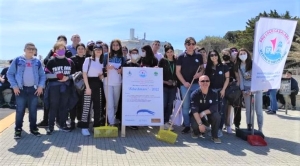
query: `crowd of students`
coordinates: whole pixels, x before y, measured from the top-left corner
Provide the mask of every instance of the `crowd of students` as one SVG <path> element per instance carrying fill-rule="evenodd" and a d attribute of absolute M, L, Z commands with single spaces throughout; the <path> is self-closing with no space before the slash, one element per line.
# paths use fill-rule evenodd
<path fill-rule="evenodd" d="M 30 132 L 36 136 L 41 136 L 38 130 L 39 127 L 46 127 L 48 136 L 53 133 L 55 124 L 62 131 L 69 132 L 76 128 L 76 118 L 78 127 L 84 136 L 90 136 L 89 125 L 92 118 L 94 128 L 105 124 L 105 112 L 106 110 L 109 125 L 118 126 L 121 119 L 122 67 L 159 67 L 163 69 L 164 120 L 166 130 L 170 125 L 170 119 L 177 90 L 178 88 L 181 96 L 188 95 L 183 102 L 182 109 L 184 122 L 182 134 L 190 133 L 192 128 L 192 138 L 203 136 L 206 128 L 202 127 L 211 125 L 211 132 L 207 133 L 212 136 L 212 140 L 216 143 L 221 143 L 220 137 L 222 137 L 224 125 L 228 133 L 232 133 L 231 110 L 234 110 L 234 120 L 235 129 L 239 129 L 241 121 L 241 105 L 238 107 L 230 105 L 225 97 L 226 88 L 233 83 L 239 86 L 242 91 L 246 110 L 246 120 L 249 130 L 252 126 L 250 119 L 250 96 L 252 57 L 249 51 L 245 49 L 229 48 L 222 50 L 221 54 L 216 50 L 207 51 L 203 48 L 196 47 L 196 41 L 193 37 L 189 37 L 184 41 L 185 51 L 179 55 L 175 55 L 173 46 L 169 43 L 163 46 L 165 51 L 164 55 L 158 52 L 161 46 L 158 40 L 154 41 L 151 45 L 146 45 L 141 48 L 142 52 L 135 48 L 128 50 L 127 46 L 122 46 L 120 40 L 112 40 L 109 46 L 101 41 L 89 41 L 86 45 L 80 42 L 80 36 L 76 34 L 71 37 L 72 44 L 67 46 L 67 38 L 62 35 L 58 37 L 56 42 L 43 62 L 34 57 L 36 50 L 34 43 L 27 43 L 24 48 L 24 54 L 14 59 L 7 71 L 6 76 L 16 98 L 16 121 L 14 139 L 21 138 L 23 118 L 26 106 L 29 110 Z M 263 124 L 263 91 L 257 91 L 255 97 L 255 109 L 257 117 L 258 129 L 262 132 Z M 85 88 L 83 92 L 79 92 L 74 88 L 73 74 L 82 71 Z M 38 97 L 43 98 L 44 108 L 43 120 L 37 124 L 37 109 Z M 266 113 L 273 114 L 277 112 L 273 107 Z M 130 126 L 132 130 L 137 130 L 138 126 Z M 204 117 L 209 119 L 206 124 Z M 296 93 L 300 89 L 294 89 Z M 295 83 L 294 87 L 299 87 Z"/>

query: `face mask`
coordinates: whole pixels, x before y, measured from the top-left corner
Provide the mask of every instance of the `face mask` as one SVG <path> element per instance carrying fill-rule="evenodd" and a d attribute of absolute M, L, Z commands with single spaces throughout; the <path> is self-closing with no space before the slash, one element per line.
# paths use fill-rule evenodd
<path fill-rule="evenodd" d="M 240 54 L 239 59 L 244 62 L 247 58 L 247 54 L 243 54 L 245 55 L 241 55 Z"/>
<path fill-rule="evenodd" d="M 56 53 L 58 56 L 64 56 L 65 54 L 65 50 L 57 50 Z"/>
<path fill-rule="evenodd" d="M 93 47 L 95 46 L 92 45 L 87 47 L 89 48 L 88 49 L 91 51 L 93 51 Z"/>
<path fill-rule="evenodd" d="M 228 55 L 223 55 L 223 57 L 222 57 L 224 61 L 226 61 L 230 60 L 230 56 Z"/>
<path fill-rule="evenodd" d="M 132 60 L 135 60 L 139 59 L 140 56 L 137 54 L 132 54 L 131 57 Z"/>
<path fill-rule="evenodd" d="M 145 51 L 144 53 L 143 51 L 141 54 L 141 57 L 145 57 L 146 55 Z"/>

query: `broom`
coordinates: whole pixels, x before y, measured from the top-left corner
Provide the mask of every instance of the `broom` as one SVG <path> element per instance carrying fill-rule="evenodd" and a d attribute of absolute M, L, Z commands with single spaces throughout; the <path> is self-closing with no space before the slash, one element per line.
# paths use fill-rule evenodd
<path fill-rule="evenodd" d="M 171 129 L 174 123 L 174 121 L 178 114 L 180 109 L 181 108 L 186 97 L 195 79 L 193 77 L 192 83 L 191 81 L 191 85 L 187 90 L 187 91 L 182 100 L 175 115 L 175 116 L 171 122 L 171 125 L 170 125 L 168 130 L 162 130 L 161 128 L 156 136 L 157 139 L 168 143 L 174 144 L 176 141 L 178 134 L 175 134 L 177 133 L 171 131 Z M 200 67 L 201 66 L 199 66 L 195 74 L 199 71 Z"/>
<path fill-rule="evenodd" d="M 108 105 L 108 96 L 106 99 L 106 113 L 105 122 L 105 126 L 95 127 L 94 130 L 94 138 L 101 138 L 105 137 L 103 138 L 112 137 L 118 137 L 118 128 L 113 126 L 108 126 L 108 109 L 107 111 Z M 107 74 L 107 81 L 106 79 L 107 86 L 106 90 L 107 92 L 107 96 L 109 95 L 108 88 L 108 76 L 109 78 L 108 70 L 106 70 Z M 107 66 L 109 63 L 109 55 L 107 55 Z"/>

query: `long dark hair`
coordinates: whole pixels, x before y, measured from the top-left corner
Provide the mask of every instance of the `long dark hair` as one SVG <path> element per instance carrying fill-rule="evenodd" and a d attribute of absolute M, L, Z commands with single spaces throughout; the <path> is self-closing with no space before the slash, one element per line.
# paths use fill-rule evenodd
<path fill-rule="evenodd" d="M 174 53 L 174 49 L 173 46 L 169 43 L 168 43 L 164 45 L 165 53 L 164 54 L 164 58 L 168 58 L 167 57 L 166 51 L 167 52 L 171 49 Z M 173 53 L 173 60 L 175 60 L 175 57 Z"/>
<path fill-rule="evenodd" d="M 146 45 L 141 48 L 142 49 L 145 51 L 145 55 L 147 55 L 143 58 L 147 59 L 151 59 L 155 57 L 151 47 L 150 45 Z"/>
<path fill-rule="evenodd" d="M 97 49 L 101 49 L 102 51 L 101 55 L 100 56 L 99 61 L 102 65 L 103 63 L 103 59 L 104 55 L 103 51 L 103 47 Z M 93 56 L 92 54 L 91 58 L 94 62 L 96 60 L 95 53 L 95 49 L 93 49 Z"/>
<path fill-rule="evenodd" d="M 250 53 L 247 49 L 243 48 L 241 48 L 238 52 L 236 59 L 235 67 L 235 71 L 238 72 L 238 68 L 239 69 L 242 62 L 239 58 L 240 53 L 241 51 L 245 51 L 247 54 L 247 58 L 245 62 L 246 63 L 246 67 L 244 68 L 246 68 L 246 72 L 252 70 L 252 57 Z"/>
<path fill-rule="evenodd" d="M 213 63 L 210 57 L 212 52 L 215 52 L 216 56 L 217 54 L 218 60 L 218 64 L 216 65 L 223 65 L 219 54 L 216 50 L 211 50 L 210 52 L 209 50 L 207 61 L 207 65 L 205 71 L 205 75 L 209 76 L 210 78 L 212 74 L 212 68 L 214 64 Z"/>
<path fill-rule="evenodd" d="M 115 39 L 111 41 L 113 42 L 110 43 L 110 47 L 109 58 L 114 57 L 112 56 L 117 55 L 119 57 L 123 57 L 122 48 L 121 41 L 119 39 Z M 114 42 L 117 42 L 119 45 L 119 50 L 115 51 L 114 51 L 112 47 Z"/>

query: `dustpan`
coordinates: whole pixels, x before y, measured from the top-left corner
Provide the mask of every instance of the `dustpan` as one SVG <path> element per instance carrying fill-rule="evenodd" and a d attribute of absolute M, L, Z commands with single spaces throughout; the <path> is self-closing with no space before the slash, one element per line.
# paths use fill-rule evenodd
<path fill-rule="evenodd" d="M 106 110 L 106 117 L 105 126 L 95 127 L 94 130 L 94 138 L 103 138 L 118 137 L 118 128 L 113 126 L 108 126 L 108 110 Z M 109 78 L 108 69 L 107 72 L 107 96 L 109 95 L 108 90 L 108 76 Z M 106 108 L 108 108 L 108 97 L 106 100 Z M 109 55 L 107 55 L 107 66 L 109 62 Z"/>
<path fill-rule="evenodd" d="M 267 144 L 263 137 L 259 135 L 255 135 L 254 132 L 254 114 L 255 102 L 252 102 L 250 108 L 251 120 L 252 126 L 252 130 L 251 135 L 248 135 L 247 138 L 248 143 L 253 146 L 267 146 Z M 253 98 L 253 94 L 251 94 L 251 102 Z"/>
<path fill-rule="evenodd" d="M 157 139 L 162 141 L 165 142 L 173 144 L 176 142 L 178 135 L 177 133 L 171 131 L 171 129 L 174 123 L 175 117 L 177 117 L 178 114 L 189 91 L 191 87 L 192 86 L 190 86 L 187 90 L 187 91 L 182 100 L 175 115 L 175 116 L 171 122 L 171 125 L 170 125 L 168 130 L 166 130 L 160 129 L 157 135 L 156 136 Z M 199 66 L 196 72 L 197 73 L 199 71 L 200 67 L 201 66 Z M 193 77 L 193 79 L 191 83 L 191 84 L 192 85 L 195 79 Z"/>

